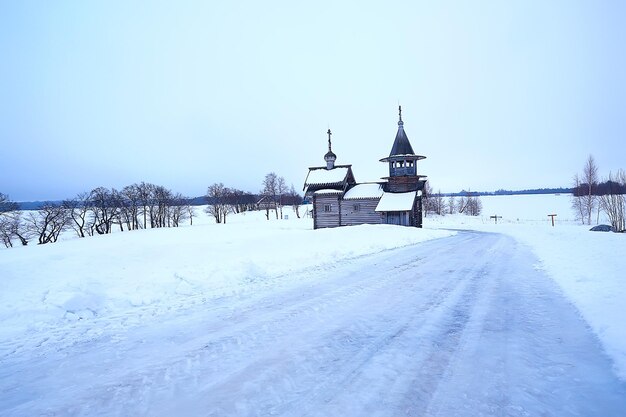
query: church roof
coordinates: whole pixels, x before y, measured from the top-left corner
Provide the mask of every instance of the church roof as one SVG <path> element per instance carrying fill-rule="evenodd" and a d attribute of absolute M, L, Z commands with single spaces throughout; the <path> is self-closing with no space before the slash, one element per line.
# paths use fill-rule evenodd
<path fill-rule="evenodd" d="M 305 181 L 305 185 L 326 185 L 342 183 L 345 181 L 350 171 L 350 166 L 335 166 L 335 168 L 329 170 L 324 167 L 315 167 L 309 169 L 309 173 Z"/>
<path fill-rule="evenodd" d="M 381 198 L 375 210 L 377 212 L 402 211 L 408 211 L 412 210 L 415 199 L 417 195 L 421 195 L 421 191 L 416 192 L 412 190 L 411 192 L 399 193 L 395 193 L 385 192 Z"/>
<path fill-rule="evenodd" d="M 404 130 L 402 119 L 398 123 L 398 130 L 390 153 L 390 157 L 398 155 L 414 155 L 414 152 L 407 136 Z"/>
<path fill-rule="evenodd" d="M 378 183 L 364 183 L 362 184 L 358 184 L 348 190 L 344 196 L 344 200 L 357 199 L 375 199 L 380 198 L 383 194 L 383 186 Z"/>
<path fill-rule="evenodd" d="M 348 188 L 350 184 L 356 183 L 351 169 L 351 165 L 337 165 L 331 169 L 327 169 L 327 167 L 310 167 L 303 188 L 305 195 L 309 195 L 317 190 L 326 188 L 331 189 L 339 189 L 344 190 Z"/>
<path fill-rule="evenodd" d="M 418 160 L 425 159 L 425 157 L 420 155 L 416 155 L 413 149 L 404 129 L 404 124 L 401 115 L 401 107 L 399 107 L 399 114 L 398 129 L 389 157 L 379 160 L 382 162 L 386 162 L 398 159 L 403 159 Z"/>

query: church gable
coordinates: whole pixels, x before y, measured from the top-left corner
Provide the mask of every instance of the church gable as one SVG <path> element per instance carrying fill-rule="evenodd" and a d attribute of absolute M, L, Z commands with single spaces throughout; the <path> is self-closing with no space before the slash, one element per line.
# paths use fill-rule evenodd
<path fill-rule="evenodd" d="M 307 176 L 305 180 L 303 189 L 305 193 L 305 198 L 312 198 L 316 191 L 324 189 L 332 189 L 345 191 L 356 183 L 354 176 L 352 172 L 351 165 L 335 165 L 336 156 L 332 151 L 331 137 L 332 133 L 328 128 L 328 152 L 323 156 L 327 166 L 315 167 L 310 167 Z"/>
<path fill-rule="evenodd" d="M 350 165 L 341 165 L 329 170 L 324 167 L 313 167 L 309 168 L 309 172 L 305 180 L 304 187 L 305 194 L 311 194 L 317 190 L 325 188 L 331 188 L 345 190 L 347 185 L 354 184 L 355 182 Z"/>

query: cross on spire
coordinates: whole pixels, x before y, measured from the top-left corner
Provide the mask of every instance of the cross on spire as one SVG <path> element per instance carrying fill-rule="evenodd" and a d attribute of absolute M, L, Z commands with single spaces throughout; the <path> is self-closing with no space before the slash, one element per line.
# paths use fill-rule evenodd
<path fill-rule="evenodd" d="M 401 126 L 403 125 L 402 116 L 402 112 L 401 105 L 399 105 L 399 120 L 398 125 Z"/>
<path fill-rule="evenodd" d="M 331 137 L 332 133 L 330 129 L 329 128 L 327 132 L 328 136 L 328 147 L 330 153 L 331 151 Z"/>

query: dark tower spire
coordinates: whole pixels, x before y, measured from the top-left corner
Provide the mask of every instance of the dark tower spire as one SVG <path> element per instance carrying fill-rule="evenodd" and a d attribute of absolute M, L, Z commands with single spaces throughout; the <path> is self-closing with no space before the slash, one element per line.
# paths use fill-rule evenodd
<path fill-rule="evenodd" d="M 395 139 L 393 143 L 391 151 L 388 157 L 381 159 L 381 162 L 389 162 L 389 178 L 404 177 L 412 177 L 407 183 L 411 182 L 413 188 L 417 187 L 421 175 L 417 174 L 417 161 L 426 158 L 423 156 L 415 154 L 404 129 L 404 124 L 402 118 L 402 109 L 399 104 L 398 109 L 399 120 L 398 121 L 398 127 Z M 396 191 L 400 192 L 402 187 L 397 187 Z M 389 184 L 397 182 L 394 180 Z M 409 190 L 408 187 L 404 192 Z"/>
<path fill-rule="evenodd" d="M 327 132 L 328 136 L 328 151 L 325 155 L 324 158 L 326 162 L 328 170 L 333 169 L 336 158 L 336 155 L 332 152 L 331 145 L 331 137 L 332 133 L 330 129 L 329 128 Z"/>

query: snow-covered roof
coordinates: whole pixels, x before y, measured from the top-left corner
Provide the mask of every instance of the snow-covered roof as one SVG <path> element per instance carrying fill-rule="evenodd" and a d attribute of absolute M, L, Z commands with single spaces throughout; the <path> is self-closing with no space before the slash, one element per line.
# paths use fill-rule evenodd
<path fill-rule="evenodd" d="M 349 172 L 349 167 L 335 167 L 334 169 L 328 170 L 324 168 L 310 168 L 309 173 L 305 182 L 305 185 L 324 184 L 334 184 L 343 182 L 346 178 Z"/>
<path fill-rule="evenodd" d="M 321 189 L 316 191 L 315 190 L 314 194 L 341 194 L 342 192 L 341 190 L 331 189 Z"/>
<path fill-rule="evenodd" d="M 417 193 L 414 191 L 410 192 L 402 193 L 393 193 L 385 192 L 381 198 L 375 210 L 375 211 L 379 212 L 398 211 L 408 211 L 412 209 L 414 201 L 416 197 Z"/>
<path fill-rule="evenodd" d="M 352 188 L 344 195 L 344 199 L 348 200 L 351 199 L 368 199 L 380 198 L 383 194 L 383 189 L 381 184 L 375 183 L 364 183 L 362 184 L 358 184 Z"/>

